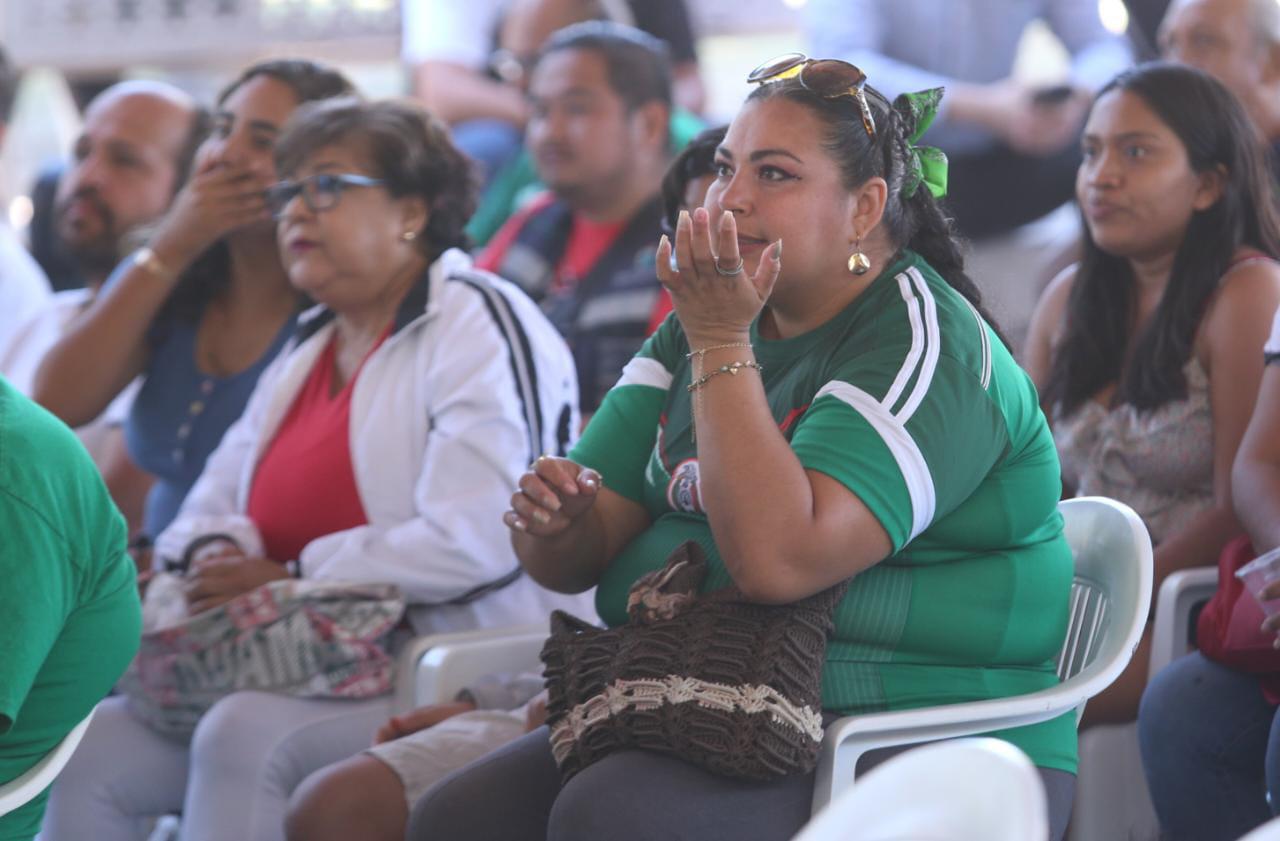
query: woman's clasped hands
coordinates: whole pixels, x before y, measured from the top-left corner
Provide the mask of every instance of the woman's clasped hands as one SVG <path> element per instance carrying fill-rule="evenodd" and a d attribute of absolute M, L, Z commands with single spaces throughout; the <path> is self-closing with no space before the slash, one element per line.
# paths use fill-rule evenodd
<path fill-rule="evenodd" d="M 221 605 L 270 581 L 289 578 L 289 573 L 283 565 L 269 559 L 248 556 L 237 546 L 229 541 L 219 541 L 193 558 L 184 587 L 184 593 L 191 616 Z"/>
<path fill-rule="evenodd" d="M 601 484 L 600 475 L 594 470 L 582 467 L 569 459 L 543 455 L 535 460 L 520 478 L 517 491 L 511 498 L 511 509 L 503 515 L 503 520 L 510 529 L 540 537 L 554 537 L 566 531 L 575 520 L 592 507 L 596 500 Z"/>

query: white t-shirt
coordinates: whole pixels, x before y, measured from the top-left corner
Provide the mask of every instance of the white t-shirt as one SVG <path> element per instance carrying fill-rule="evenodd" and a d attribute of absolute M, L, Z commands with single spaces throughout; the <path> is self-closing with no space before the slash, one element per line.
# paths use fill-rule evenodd
<path fill-rule="evenodd" d="M 89 289 L 74 289 L 56 293 L 16 328 L 8 339 L 0 342 L 0 373 L 21 393 L 30 397 L 33 390 L 35 375 L 45 354 L 64 335 L 71 324 L 93 299 Z M 125 422 L 139 385 L 136 379 L 120 393 L 97 419 L 76 429 L 77 434 L 95 462 L 99 463 L 107 434 Z"/>
<path fill-rule="evenodd" d="M 1264 354 L 1280 354 L 1280 310 L 1278 310 L 1273 321 L 1270 335 L 1264 347 Z"/>
<path fill-rule="evenodd" d="M 452 62 L 476 69 L 484 68 L 492 50 L 495 31 L 505 4 L 505 0 L 402 0 L 402 57 L 406 63 L 416 63 L 428 60 Z"/>
<path fill-rule="evenodd" d="M 0 223 L 0 347 L 6 346 L 20 326 L 47 302 L 52 294 L 50 285 L 43 271 L 7 225 Z"/>

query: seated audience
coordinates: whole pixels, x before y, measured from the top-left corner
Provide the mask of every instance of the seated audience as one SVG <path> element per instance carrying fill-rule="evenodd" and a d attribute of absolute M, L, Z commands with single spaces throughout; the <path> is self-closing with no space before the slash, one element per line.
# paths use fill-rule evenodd
<path fill-rule="evenodd" d="M 1162 54 L 1168 59 L 1196 67 L 1217 78 L 1236 96 L 1254 122 L 1262 140 L 1271 147 L 1271 164 L 1280 174 L 1280 5 L 1272 0 L 1177 0 L 1171 4 L 1161 25 L 1159 36 Z"/>
<path fill-rule="evenodd" d="M 1280 297 L 1280 270 L 1271 259 L 1280 253 L 1280 240 L 1268 172 L 1247 116 L 1226 88 L 1201 71 L 1174 64 L 1148 64 L 1122 74 L 1101 90 L 1086 125 L 1076 191 L 1084 221 L 1084 258 L 1055 279 L 1038 304 L 1028 339 L 1027 363 L 1054 427 L 1067 493 L 1108 496 L 1128 504 L 1143 518 L 1155 547 L 1155 584 L 1175 570 L 1212 563 L 1239 528 L 1232 506 L 1231 465 L 1254 404 L 1262 372 L 1261 347 Z M 1149 638 L 1145 637 L 1124 675 L 1086 707 L 1085 722 L 1132 721 L 1146 678 Z"/>
<path fill-rule="evenodd" d="M 218 96 L 212 132 L 199 149 L 194 172 L 144 246 L 120 264 L 103 292 L 47 353 L 36 378 L 34 397 L 73 426 L 97 415 L 135 378 L 142 380 L 124 429 L 130 457 L 156 479 L 146 499 L 142 532 L 154 538 L 171 520 L 229 425 L 240 416 L 256 381 L 293 331 L 300 298 L 288 282 L 277 248 L 264 191 L 276 178 L 271 156 L 273 143 L 287 117 L 303 102 L 351 93 L 351 84 L 335 71 L 308 61 L 268 61 L 248 68 Z M 77 216 L 96 222 L 95 209 L 86 198 Z M 103 267 L 116 264 L 115 248 L 103 255 Z"/>
<path fill-rule="evenodd" d="M 590 22 L 561 30 L 549 41 L 534 68 L 530 84 L 531 115 L 527 137 L 541 178 L 552 190 L 509 221 L 477 260 L 477 264 L 515 282 L 534 299 L 568 342 L 576 360 L 582 412 L 592 412 L 642 342 L 663 301 L 653 269 L 652 244 L 659 232 L 663 206 L 658 189 L 667 161 L 667 129 L 670 110 L 670 80 L 660 44 L 640 31 L 610 23 Z"/>
<path fill-rule="evenodd" d="M 1071 199 L 1071 183 L 1079 160 L 1078 134 L 1093 91 L 1132 62 L 1126 40 L 1103 27 L 1096 2 L 1077 0 L 969 0 L 940 4 L 932 0 L 808 0 L 804 17 L 808 43 L 815 54 L 836 55 L 860 66 L 892 96 L 904 91 L 945 85 L 947 97 L 925 139 L 945 152 L 952 163 L 946 205 L 964 235 L 975 239 L 995 235 L 1034 220 Z M 1012 74 L 1025 29 L 1035 19 L 1043 19 L 1071 54 L 1070 76 L 1059 86 L 1049 87 L 1027 83 Z"/>
<path fill-rule="evenodd" d="M 529 112 L 525 97 L 527 71 L 549 33 L 579 21 L 604 18 L 639 27 L 666 41 L 674 53 L 677 99 L 686 110 L 701 111 L 704 99 L 692 29 L 684 0 L 473 0 L 465 5 L 445 0 L 411 0 L 403 5 L 404 60 L 414 67 L 414 90 L 431 111 L 450 123 L 459 147 L 478 161 L 485 186 L 518 157 Z"/>
<path fill-rule="evenodd" d="M 507 676 L 493 675 L 464 690 L 453 703 L 429 705 L 392 718 L 378 730 L 373 748 L 313 774 L 295 792 L 287 822 L 289 838 L 301 841 L 363 837 L 366 841 L 404 839 L 409 809 L 436 781 L 541 724 L 543 717 L 530 715 L 543 708 L 528 701 L 543 688 L 540 676 Z M 701 133 L 673 162 L 661 184 L 667 225 L 673 235 L 679 212 L 701 206 L 712 177 L 715 151 L 725 134 L 724 126 Z"/>
<path fill-rule="evenodd" d="M 597 586 L 597 609 L 610 626 L 625 623 L 628 589 L 639 576 L 662 567 L 673 549 L 692 538 L 709 554 L 708 589 L 734 584 L 752 601 L 787 604 L 852 578 L 839 607 L 822 677 L 825 713 L 836 715 L 1003 697 L 1055 685 L 1054 660 L 1065 634 L 1072 563 L 1057 510 L 1059 474 L 1053 443 L 1030 382 L 990 326 L 937 201 L 946 174 L 908 141 L 921 119 L 905 101 L 891 108 L 843 61 L 764 66 L 751 77 L 762 83 L 738 113 L 716 155 L 716 178 L 701 209 L 681 215 L 673 243 L 664 237 L 655 255 L 659 277 L 672 293 L 675 311 L 627 367 L 568 458 L 542 458 L 522 477 L 506 517 L 523 567 L 545 586 L 569 593 Z M 408 838 L 789 839 L 810 817 L 813 773 L 754 783 L 717 776 L 674 757 L 640 751 L 616 752 L 581 770 L 563 790 L 544 727 L 436 784 L 412 812 Z M 999 734 L 1031 755 L 1046 785 L 1055 835 L 1060 836 L 1071 806 L 1076 758 L 1074 714 Z"/>
<path fill-rule="evenodd" d="M 1273 816 L 1272 803 L 1280 803 L 1280 725 L 1277 715 L 1280 691 L 1280 674 L 1249 674 L 1211 660 L 1199 651 L 1178 659 L 1153 677 L 1142 697 L 1138 720 L 1140 743 L 1148 788 L 1167 841 L 1234 841 Z M 1235 510 L 1259 553 L 1280 547 L 1280 377 L 1280 316 L 1278 312 L 1263 353 L 1266 361 L 1257 403 L 1233 464 L 1232 483 Z M 1280 598 L 1280 590 L 1273 583 L 1270 598 Z"/>
<path fill-rule="evenodd" d="M 22 322 L 43 306 L 50 295 L 50 285 L 43 271 L 23 246 L 7 223 L 7 217 L 0 215 L 0 348 L 12 342 L 12 336 Z M 3 148 L 6 131 L 12 113 L 19 76 L 8 62 L 4 52 L 0 49 L 0 149 Z"/>
<path fill-rule="evenodd" d="M 170 528 L 157 540 L 157 554 L 177 557 L 195 541 L 225 535 L 221 555 L 189 572 L 186 596 L 193 614 L 287 575 L 397 584 L 409 603 L 409 621 L 418 634 L 508 625 L 545 619 L 551 604 L 573 605 L 542 590 L 522 571 L 504 534 L 492 526 L 520 472 L 540 453 L 564 453 L 577 423 L 573 361 L 558 335 L 532 302 L 509 283 L 471 267 L 462 228 L 474 203 L 469 166 L 440 123 L 407 106 L 342 100 L 309 106 L 286 127 L 274 155 L 282 181 L 269 191 L 288 281 L 320 305 L 301 316 L 296 338 L 261 376 L 243 416 L 227 433 Z M 184 839 L 281 839 L 286 805 L 294 788 L 312 771 L 359 752 L 390 711 L 392 699 L 316 700 L 240 691 L 221 700 L 202 719 L 189 746 L 173 742 L 133 719 L 119 699 L 105 702 L 51 800 L 45 840 L 136 838 L 136 818 L 182 809 Z"/>
<path fill-rule="evenodd" d="M 21 392 L 36 397 L 36 375 L 41 362 L 95 303 L 109 274 L 119 261 L 124 242 L 135 230 L 154 222 L 168 209 L 189 170 L 196 145 L 203 137 L 207 127 L 205 116 L 188 95 L 169 84 L 135 81 L 112 85 L 90 102 L 73 153 L 73 160 L 59 181 L 53 220 L 85 286 L 58 292 L 48 303 L 20 324 L 8 342 L 0 341 L 0 372 Z M 69 419 L 106 480 L 107 486 L 133 531 L 139 524 L 152 477 L 138 468 L 126 450 L 123 427 L 137 392 L 129 377 L 93 410 Z M 78 373 L 89 366 L 84 356 L 71 360 Z M 77 378 L 76 389 L 89 385 Z"/>
<path fill-rule="evenodd" d="M 142 625 L 133 565 L 126 552 L 127 530 L 90 458 L 65 426 L 19 393 L 0 376 L 0 555 L 0 611 L 4 629 L 0 636 L 0 785 L 25 773 L 59 743 L 111 689 L 137 650 Z M 28 841 L 38 832 L 48 793 L 42 792 L 23 806 L 0 817 L 0 837 L 8 841 Z"/>

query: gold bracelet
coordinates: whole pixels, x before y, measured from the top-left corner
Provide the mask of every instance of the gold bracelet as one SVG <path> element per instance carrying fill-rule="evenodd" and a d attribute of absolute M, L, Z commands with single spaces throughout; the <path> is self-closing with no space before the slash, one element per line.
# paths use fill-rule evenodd
<path fill-rule="evenodd" d="M 714 376 L 726 373 L 736 376 L 739 370 L 750 368 L 762 373 L 763 367 L 755 361 L 736 361 L 721 366 L 693 380 L 687 387 L 687 391 L 692 392 L 696 391 L 702 387 Z"/>
<path fill-rule="evenodd" d="M 133 259 L 134 264 L 161 280 L 166 282 L 174 279 L 177 275 L 169 269 L 150 247 L 143 247 L 134 252 Z"/>
<path fill-rule="evenodd" d="M 686 359 L 691 359 L 695 356 L 702 357 L 708 352 L 721 349 L 736 348 L 753 348 L 751 342 L 736 342 L 734 343 L 729 343 L 714 345 L 692 351 L 686 354 Z"/>

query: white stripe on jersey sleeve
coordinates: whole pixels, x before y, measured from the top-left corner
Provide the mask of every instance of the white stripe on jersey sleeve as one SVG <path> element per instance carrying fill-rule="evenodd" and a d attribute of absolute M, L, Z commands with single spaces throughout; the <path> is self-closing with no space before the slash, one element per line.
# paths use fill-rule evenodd
<path fill-rule="evenodd" d="M 632 358 L 623 369 L 619 381 L 615 384 L 614 388 L 637 385 L 653 387 L 664 392 L 669 390 L 673 381 L 673 375 L 662 363 L 653 358 L 636 356 Z"/>
<path fill-rule="evenodd" d="M 912 508 L 912 527 L 907 542 L 913 539 L 931 524 L 936 510 L 936 492 L 930 471 L 921 451 L 905 428 L 903 420 L 895 416 L 879 401 L 857 387 L 842 381 L 831 381 L 822 387 L 814 397 L 814 403 L 824 395 L 829 395 L 847 404 L 864 418 L 880 436 L 894 458 L 905 482 Z"/>
<path fill-rule="evenodd" d="M 916 297 L 907 274 L 902 272 L 896 278 L 902 298 L 905 303 L 908 317 L 912 332 L 912 338 L 909 350 L 889 390 L 881 401 L 884 407 L 890 410 L 896 404 L 919 363 L 924 350 L 925 339 L 923 321 L 919 302 Z"/>
<path fill-rule="evenodd" d="M 963 299 L 975 319 L 980 339 L 982 354 L 981 387 L 985 390 L 989 389 L 992 365 L 992 357 L 989 337 L 985 322 L 976 308 L 969 300 Z"/>
<path fill-rule="evenodd" d="M 936 302 L 927 283 L 916 267 L 907 270 L 923 302 L 926 345 L 924 360 L 909 398 L 898 412 L 893 415 L 899 423 L 905 424 L 914 413 L 928 392 L 940 353 L 941 336 L 938 322 Z"/>

